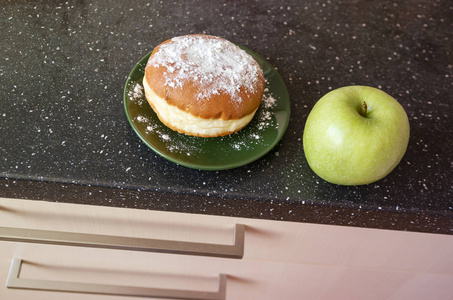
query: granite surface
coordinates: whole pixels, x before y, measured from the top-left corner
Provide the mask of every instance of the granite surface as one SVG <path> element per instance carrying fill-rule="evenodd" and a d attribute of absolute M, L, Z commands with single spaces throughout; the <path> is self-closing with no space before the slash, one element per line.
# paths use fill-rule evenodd
<path fill-rule="evenodd" d="M 1 41 L 0 50 L 0 196 L 28 199 L 257 218 L 449 234 L 453 234 L 452 155 L 452 66 L 453 10 L 451 1 L 401 1 L 322 0 L 318 1 L 114 1 L 1 1 L 0 10 Z M 169 38 L 190 33 L 203 33 L 217 35 L 250 48 L 264 57 L 275 67 L 286 83 L 291 100 L 291 117 L 285 136 L 274 149 L 257 161 L 235 169 L 219 171 L 201 171 L 180 166 L 157 155 L 140 140 L 129 125 L 123 106 L 123 88 L 128 75 L 137 62 L 158 44 Z M 338 186 L 323 181 L 310 170 L 303 153 L 302 138 L 305 120 L 314 104 L 322 95 L 336 88 L 354 84 L 374 86 L 394 96 L 406 109 L 411 125 L 411 135 L 408 150 L 399 166 L 386 178 L 370 185 L 350 187 Z"/>

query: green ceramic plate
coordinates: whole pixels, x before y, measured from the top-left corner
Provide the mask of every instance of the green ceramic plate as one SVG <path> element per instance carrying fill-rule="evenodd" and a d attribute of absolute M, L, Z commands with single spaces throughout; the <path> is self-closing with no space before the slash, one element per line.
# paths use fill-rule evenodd
<path fill-rule="evenodd" d="M 144 143 L 158 154 L 171 161 L 189 168 L 208 170 L 219 170 L 235 168 L 249 163 L 256 160 L 266 154 L 277 144 L 284 134 L 290 118 L 290 104 L 288 92 L 282 79 L 270 63 L 259 55 L 244 47 L 240 46 L 256 60 L 262 68 L 267 83 L 263 100 L 252 121 L 244 128 L 238 132 L 229 136 L 210 138 L 194 137 L 178 133 L 170 129 L 161 123 L 157 116 L 148 104 L 145 97 L 142 82 L 145 67 L 149 57 L 150 53 L 143 57 L 133 69 L 126 81 L 124 92 L 124 106 L 127 117 L 133 129 Z"/>

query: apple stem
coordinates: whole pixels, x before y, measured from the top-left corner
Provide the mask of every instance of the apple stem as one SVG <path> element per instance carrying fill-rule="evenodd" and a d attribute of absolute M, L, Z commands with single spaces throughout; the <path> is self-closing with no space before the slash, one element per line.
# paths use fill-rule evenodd
<path fill-rule="evenodd" d="M 364 100 L 362 107 L 362 111 L 361 115 L 364 117 L 366 117 L 367 111 L 367 105 L 365 101 Z"/>

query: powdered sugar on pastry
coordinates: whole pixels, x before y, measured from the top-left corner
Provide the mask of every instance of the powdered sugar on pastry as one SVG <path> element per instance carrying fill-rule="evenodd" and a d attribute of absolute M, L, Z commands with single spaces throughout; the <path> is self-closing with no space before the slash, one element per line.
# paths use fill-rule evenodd
<path fill-rule="evenodd" d="M 201 100 L 220 93 L 227 93 L 235 101 L 239 102 L 243 99 L 239 96 L 241 90 L 247 93 L 253 93 L 256 86 L 257 75 L 261 70 L 252 57 L 243 50 L 234 44 L 223 39 L 218 38 L 206 39 L 196 35 L 190 35 L 172 38 L 170 43 L 161 44 L 159 51 L 154 54 L 147 63 L 155 67 L 166 66 L 166 72 L 172 75 L 166 77 L 165 85 L 171 88 L 181 88 L 191 80 L 199 82 L 203 88 L 198 90 L 197 99 Z"/>

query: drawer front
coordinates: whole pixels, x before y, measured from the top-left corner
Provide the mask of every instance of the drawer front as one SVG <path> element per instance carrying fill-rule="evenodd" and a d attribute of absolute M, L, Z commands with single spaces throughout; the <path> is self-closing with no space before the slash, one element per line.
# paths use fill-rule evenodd
<path fill-rule="evenodd" d="M 235 260 L 219 258 L 153 253 L 133 252 L 120 250 L 81 248 L 52 245 L 41 245 L 24 243 L 0 242 L 0 293 L 4 299 L 26 300 L 31 299 L 111 299 L 111 295 L 13 288 L 8 288 L 2 283 L 6 282 L 12 258 L 23 260 L 19 279 L 34 280 L 45 283 L 49 281 L 63 282 L 71 289 L 73 284 L 78 285 L 83 284 L 133 288 L 131 293 L 140 292 L 145 288 L 164 289 L 177 292 L 184 291 L 214 293 L 218 291 L 219 274 L 226 274 L 224 299 L 230 300 L 269 299 L 318 299 L 322 300 L 339 299 L 403 299 L 450 299 L 453 292 L 453 276 L 442 274 L 404 272 L 310 264 L 285 263 L 251 260 Z M 137 299 L 134 295 L 120 295 L 114 299 Z"/>
<path fill-rule="evenodd" d="M 0 198 L 0 227 L 12 227 L 84 233 L 125 237 L 140 238 L 219 245 L 235 245 L 235 224 L 245 224 L 244 251 L 243 260 L 253 260 L 298 263 L 310 263 L 352 267 L 385 269 L 395 271 L 440 273 L 453 275 L 453 236 L 349 227 L 250 219 L 128 209 L 69 204 L 52 203 L 41 201 L 6 199 Z"/>
<path fill-rule="evenodd" d="M 25 201 L 0 199 L 0 236 L 7 240 L 26 242 L 62 244 L 97 248 L 128 249 L 138 251 L 159 252 L 233 258 L 242 259 L 244 251 L 244 238 L 245 226 L 229 220 L 221 220 L 205 219 L 193 215 L 185 214 L 162 213 L 127 209 L 118 209 L 90 206 L 59 204 L 37 201 Z"/>

